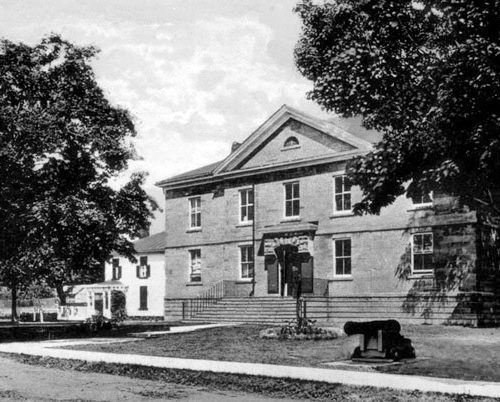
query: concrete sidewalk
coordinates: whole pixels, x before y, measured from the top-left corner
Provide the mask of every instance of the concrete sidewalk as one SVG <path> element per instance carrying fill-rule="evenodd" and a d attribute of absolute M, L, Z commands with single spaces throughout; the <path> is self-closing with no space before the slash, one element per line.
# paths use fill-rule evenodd
<path fill-rule="evenodd" d="M 276 365 L 174 358 L 131 354 L 120 354 L 60 349 L 60 347 L 93 342 L 138 341 L 129 339 L 102 339 L 100 340 L 49 341 L 40 342 L 10 343 L 0 344 L 0 352 L 41 356 L 65 359 L 73 359 L 91 362 L 99 362 L 140 365 L 160 368 L 205 371 L 272 377 L 346 384 L 345 385 L 383 387 L 404 390 L 416 390 L 424 392 L 436 392 L 456 394 L 467 394 L 475 396 L 500 397 L 500 383 L 456 380 L 451 379 L 354 371 L 305 367 L 282 366 Z"/>

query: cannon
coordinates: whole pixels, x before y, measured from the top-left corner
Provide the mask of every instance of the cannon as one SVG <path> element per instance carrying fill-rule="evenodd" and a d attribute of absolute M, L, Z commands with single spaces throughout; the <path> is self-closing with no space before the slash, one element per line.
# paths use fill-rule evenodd
<path fill-rule="evenodd" d="M 360 337 L 360 344 L 355 349 L 351 358 L 352 360 L 375 361 L 386 360 L 397 361 L 404 358 L 415 358 L 415 352 L 410 339 L 406 338 L 400 334 L 401 327 L 398 321 L 394 320 L 384 320 L 380 321 L 358 322 L 349 321 L 344 326 L 344 332 L 349 336 L 358 334 Z"/>

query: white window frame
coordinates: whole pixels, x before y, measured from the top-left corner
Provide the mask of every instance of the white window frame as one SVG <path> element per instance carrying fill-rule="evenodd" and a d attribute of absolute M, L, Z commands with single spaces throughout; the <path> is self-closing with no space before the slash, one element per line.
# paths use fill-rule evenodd
<path fill-rule="evenodd" d="M 120 280 L 122 275 L 121 276 L 120 267 L 120 259 L 115 257 L 113 257 L 111 263 L 111 275 L 112 273 L 111 279 L 114 280 Z M 114 262 L 116 259 L 118 262 L 118 263 L 115 267 Z"/>
<path fill-rule="evenodd" d="M 239 223 L 244 225 L 247 224 L 252 224 L 255 217 L 255 211 L 254 207 L 255 203 L 255 195 L 253 192 L 253 188 L 246 188 L 244 189 L 240 189 L 238 193 L 239 197 Z M 247 217 L 248 219 L 250 207 L 252 210 L 253 219 L 251 219 L 243 220 L 242 212 L 243 208 L 245 208 Z M 248 202 L 248 195 L 251 191 L 253 194 L 253 202 L 251 203 Z M 246 196 L 246 204 L 242 204 L 242 196 L 245 192 Z"/>
<path fill-rule="evenodd" d="M 413 208 L 416 209 L 420 208 L 424 208 L 429 207 L 433 205 L 433 192 L 430 192 L 429 195 L 430 201 L 426 202 L 415 202 L 412 197 L 412 200 L 411 198 Z M 422 196 L 422 200 L 423 198 L 425 196 Z"/>
<path fill-rule="evenodd" d="M 292 135 L 292 136 L 287 137 L 285 141 L 283 143 L 282 150 L 285 151 L 291 149 L 295 149 L 300 148 L 300 142 L 297 137 Z M 295 144 L 287 145 L 286 144 L 288 141 L 292 139 L 293 137 L 296 141 L 296 143 Z"/>
<path fill-rule="evenodd" d="M 344 173 L 333 176 L 333 214 L 335 215 L 352 214 L 352 184 L 348 191 L 345 190 L 345 180 L 347 179 L 347 175 Z M 336 200 L 337 195 L 342 195 L 342 205 L 344 205 L 344 197 L 349 194 L 351 208 L 347 210 L 348 209 L 340 209 L 342 210 L 337 209 L 337 205 Z M 342 187 L 341 192 L 337 193 L 336 188 L 336 182 L 337 178 L 342 178 Z"/>
<path fill-rule="evenodd" d="M 300 218 L 300 181 L 294 180 L 295 181 L 291 181 L 283 183 L 283 196 L 284 200 L 283 207 L 283 215 L 284 219 L 296 219 Z M 298 201 L 298 215 L 286 215 L 286 209 L 287 201 L 290 201 L 292 204 L 292 214 L 293 212 L 293 203 L 294 201 Z M 293 192 L 294 194 L 293 187 L 292 188 L 292 198 L 289 200 L 287 200 L 286 195 L 286 190 L 287 186 L 291 186 L 296 185 L 294 184 L 298 185 L 299 196 L 298 197 L 294 197 Z"/>
<path fill-rule="evenodd" d="M 201 283 L 201 270 L 202 266 L 201 259 L 201 251 L 200 247 L 195 249 L 189 249 L 188 252 L 188 269 L 189 267 L 188 274 L 188 282 L 193 283 Z M 193 268 L 195 264 L 196 260 L 197 259 L 193 259 L 194 252 L 198 254 L 198 266 L 199 276 L 200 280 L 196 281 L 193 281 L 193 275 L 194 271 Z"/>
<path fill-rule="evenodd" d="M 333 247 L 333 277 L 336 278 L 352 278 L 352 271 L 353 267 L 352 260 L 352 239 L 349 237 L 344 237 L 340 238 L 334 238 L 332 239 Z M 350 243 L 350 254 L 348 257 L 350 259 L 350 268 L 351 272 L 348 274 L 342 273 L 344 274 L 337 274 L 337 241 L 344 241 L 349 239 Z M 347 258 L 347 257 L 343 255 L 343 256 L 339 258 Z"/>
<path fill-rule="evenodd" d="M 201 215 L 202 211 L 201 204 L 201 197 L 199 196 L 195 196 L 197 197 L 192 197 L 188 198 L 188 202 L 189 224 L 189 229 L 192 230 L 201 229 L 201 220 L 202 216 Z M 193 213 L 196 216 L 200 215 L 199 216 L 200 225 L 196 225 L 196 223 L 193 219 Z M 199 205 L 192 205 L 192 202 L 196 200 L 199 200 Z"/>
<path fill-rule="evenodd" d="M 252 266 L 252 273 L 255 269 L 255 252 L 253 244 L 240 244 L 239 247 L 239 279 L 244 281 L 248 281 L 252 280 L 253 276 L 254 275 L 250 275 L 250 266 Z M 250 254 L 252 260 L 245 261 L 243 258 L 244 255 L 243 250 L 247 250 L 251 247 L 252 251 Z M 243 273 L 244 264 L 248 265 L 246 268 L 247 270 L 247 276 L 244 276 Z"/>
<path fill-rule="evenodd" d="M 423 251 L 416 254 L 423 255 L 434 255 L 434 241 L 433 232 L 426 232 L 421 232 L 413 233 L 411 237 L 411 264 L 412 274 L 414 275 L 429 274 L 434 272 L 434 268 L 426 269 L 421 269 L 415 270 L 415 263 L 414 259 L 415 255 L 415 236 L 422 236 L 431 235 L 431 250 L 429 251 L 421 250 Z"/>

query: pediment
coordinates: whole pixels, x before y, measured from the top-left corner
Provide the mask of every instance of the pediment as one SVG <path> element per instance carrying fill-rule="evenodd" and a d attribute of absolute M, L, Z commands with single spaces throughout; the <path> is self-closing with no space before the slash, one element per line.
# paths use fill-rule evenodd
<path fill-rule="evenodd" d="M 283 106 L 243 142 L 240 147 L 221 163 L 214 173 L 248 169 L 290 163 L 294 161 L 299 161 L 335 155 L 358 150 L 367 150 L 372 147 L 369 143 L 350 134 L 336 126 L 330 125 L 320 120 L 310 117 L 287 106 Z"/>

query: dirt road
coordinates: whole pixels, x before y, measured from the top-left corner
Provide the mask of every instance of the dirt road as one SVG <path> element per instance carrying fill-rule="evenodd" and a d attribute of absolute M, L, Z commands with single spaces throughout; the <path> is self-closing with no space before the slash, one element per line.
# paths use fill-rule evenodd
<path fill-rule="evenodd" d="M 251 394 L 232 392 L 221 392 L 205 389 L 174 384 L 168 384 L 157 381 L 132 379 L 126 377 L 69 370 L 65 371 L 56 369 L 24 364 L 4 358 L 0 358 L 0 401 L 7 401 L 162 401 L 166 400 L 211 402 L 248 402 L 253 401 L 258 402 L 285 401 L 285 399 L 273 399 Z"/>

